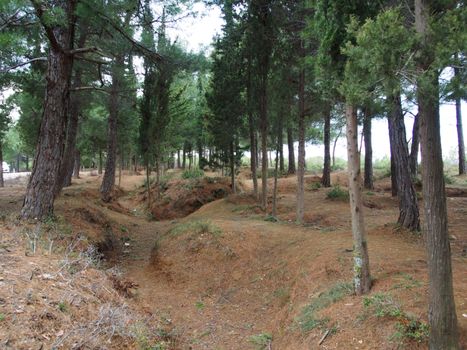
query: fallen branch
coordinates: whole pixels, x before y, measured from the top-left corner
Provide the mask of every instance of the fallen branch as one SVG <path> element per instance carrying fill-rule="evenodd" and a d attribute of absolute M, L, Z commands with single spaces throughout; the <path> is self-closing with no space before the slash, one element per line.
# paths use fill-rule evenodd
<path fill-rule="evenodd" d="M 329 335 L 330 331 L 330 329 L 326 330 L 326 331 L 318 343 L 318 345 L 321 345 L 327 337 Z"/>

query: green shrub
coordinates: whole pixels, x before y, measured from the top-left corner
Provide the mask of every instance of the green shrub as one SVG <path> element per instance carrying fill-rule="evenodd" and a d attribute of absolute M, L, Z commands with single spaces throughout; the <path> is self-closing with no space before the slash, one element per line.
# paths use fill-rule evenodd
<path fill-rule="evenodd" d="M 363 299 L 363 304 L 366 309 L 372 310 L 376 317 L 381 317 L 389 316 L 392 317 L 399 317 L 403 315 L 401 308 L 393 299 L 389 294 L 381 293 L 377 293 L 372 296 L 365 296 Z"/>
<path fill-rule="evenodd" d="M 353 293 L 353 288 L 350 283 L 340 282 L 338 283 L 322 293 L 317 297 L 313 298 L 309 304 L 305 306 L 297 320 L 300 327 L 303 332 L 308 332 L 315 328 L 326 324 L 329 320 L 325 318 L 319 318 L 316 314 L 316 312 L 327 307 L 332 304 Z"/>
<path fill-rule="evenodd" d="M 310 184 L 309 188 L 314 191 L 315 191 L 321 188 L 322 186 L 323 185 L 319 182 L 315 182 L 311 184 Z"/>
<path fill-rule="evenodd" d="M 169 235 L 174 236 L 182 235 L 183 234 L 190 233 L 194 235 L 198 235 L 208 233 L 214 236 L 218 237 L 222 235 L 222 230 L 217 226 L 213 224 L 207 220 L 197 220 L 178 224 L 169 231 Z"/>
<path fill-rule="evenodd" d="M 397 322 L 396 325 L 396 331 L 391 337 L 391 339 L 395 339 L 403 341 L 409 340 L 418 342 L 419 343 L 427 341 L 429 334 L 429 325 L 412 317 L 407 317 L 407 318 Z"/>
<path fill-rule="evenodd" d="M 333 200 L 341 200 L 345 201 L 348 200 L 349 196 L 348 191 L 343 189 L 338 185 L 335 185 L 327 194 L 327 198 Z"/>
<path fill-rule="evenodd" d="M 183 170 L 182 177 L 184 179 L 196 179 L 200 178 L 204 176 L 204 171 L 198 168 L 194 168 L 192 169 L 188 169 L 184 171 Z"/>
<path fill-rule="evenodd" d="M 272 341 L 272 335 L 268 333 L 262 333 L 260 334 L 251 336 L 248 341 L 256 346 L 254 347 L 258 350 L 263 350 L 268 349 L 269 346 Z"/>

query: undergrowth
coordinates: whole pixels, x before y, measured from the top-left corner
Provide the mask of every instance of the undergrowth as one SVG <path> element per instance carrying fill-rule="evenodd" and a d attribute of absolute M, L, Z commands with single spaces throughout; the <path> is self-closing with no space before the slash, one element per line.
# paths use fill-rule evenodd
<path fill-rule="evenodd" d="M 182 176 L 182 179 L 196 179 L 200 178 L 204 176 L 204 171 L 200 169 L 196 168 L 192 169 L 188 169 L 184 171 L 183 172 L 181 176 Z"/>
<path fill-rule="evenodd" d="M 347 190 L 342 189 L 339 185 L 337 185 L 332 188 L 332 189 L 328 191 L 326 196 L 328 199 L 335 200 L 339 200 L 346 201 L 349 199 L 349 195 Z"/>
<path fill-rule="evenodd" d="M 185 223 L 181 223 L 172 228 L 168 233 L 171 236 L 177 236 L 182 235 L 188 233 L 195 235 L 206 234 L 210 234 L 216 237 L 220 237 L 222 234 L 222 230 L 217 226 L 208 220 L 196 220 L 194 221 L 190 221 Z"/>
<path fill-rule="evenodd" d="M 272 341 L 272 335 L 268 333 L 259 333 L 261 334 L 251 336 L 249 339 L 249 342 L 254 345 L 256 350 L 265 350 L 269 348 Z"/>
<path fill-rule="evenodd" d="M 351 283 L 343 282 L 339 282 L 330 288 L 311 300 L 311 302 L 303 308 L 300 315 L 297 320 L 301 330 L 305 333 L 310 331 L 318 327 L 326 325 L 330 319 L 324 318 L 320 318 L 317 314 L 317 312 L 340 300 L 346 296 L 353 293 L 353 288 Z"/>

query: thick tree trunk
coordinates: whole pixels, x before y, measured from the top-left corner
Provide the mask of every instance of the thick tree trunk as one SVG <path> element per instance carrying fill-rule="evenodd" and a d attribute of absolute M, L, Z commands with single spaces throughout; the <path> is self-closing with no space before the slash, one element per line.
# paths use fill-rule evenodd
<path fill-rule="evenodd" d="M 4 187 L 4 183 L 3 168 L 3 145 L 1 141 L 0 142 L 0 187 Z"/>
<path fill-rule="evenodd" d="M 399 213 L 398 224 L 405 228 L 414 231 L 420 229 L 419 211 L 418 207 L 417 198 L 410 173 L 409 162 L 404 119 L 402 109 L 400 94 L 396 94 L 387 97 L 391 104 L 391 110 L 388 117 L 389 131 L 392 148 L 391 152 L 394 160 L 394 175 L 396 179 L 397 187 L 397 194 L 399 201 Z"/>
<path fill-rule="evenodd" d="M 331 111 L 329 107 L 325 109 L 324 118 L 324 156 L 323 173 L 321 182 L 324 187 L 331 187 L 331 165 L 330 142 Z"/>
<path fill-rule="evenodd" d="M 59 176 L 60 163 L 63 157 L 66 126 L 70 88 L 70 83 L 73 61 L 73 57 L 63 51 L 72 48 L 74 23 L 69 21 L 69 28 L 64 26 L 57 26 L 51 30 L 56 40 L 61 47 L 57 48 L 51 45 L 48 56 L 48 66 L 45 80 L 47 83 L 46 87 L 45 98 L 38 142 L 35 153 L 34 165 L 27 188 L 21 212 L 21 218 L 41 219 L 53 214 L 53 208 Z M 73 13 L 75 2 L 60 2 L 61 7 L 68 14 Z"/>
<path fill-rule="evenodd" d="M 257 171 L 256 156 L 257 152 L 256 147 L 256 140 L 254 126 L 253 114 L 249 113 L 248 117 L 249 123 L 250 145 L 250 151 L 251 155 L 250 166 L 252 177 L 254 193 L 255 198 L 258 199 L 258 190 Z"/>
<path fill-rule="evenodd" d="M 463 134 L 462 116 L 461 107 L 461 102 L 460 98 L 456 98 L 455 104 L 456 104 L 456 123 L 458 139 L 458 151 L 459 171 L 459 175 L 462 175 L 466 173 L 466 169 L 465 148 Z"/>
<path fill-rule="evenodd" d="M 299 74 L 299 86 L 298 97 L 299 101 L 298 130 L 298 140 L 299 144 L 298 149 L 298 157 L 297 180 L 297 198 L 296 219 L 297 223 L 303 223 L 304 211 L 304 185 L 305 163 L 305 92 L 305 72 L 302 67 Z M 304 50 L 302 46 L 301 50 L 303 55 Z M 301 45 L 303 46 L 303 42 Z"/>
<path fill-rule="evenodd" d="M 117 157 L 117 129 L 119 109 L 119 99 L 120 81 L 123 68 L 123 56 L 119 56 L 116 60 L 112 69 L 112 83 L 109 101 L 108 132 L 107 155 L 105 170 L 100 190 L 101 192 L 101 197 L 104 202 L 108 202 L 110 201 L 115 182 L 116 165 Z"/>
<path fill-rule="evenodd" d="M 354 106 L 347 104 L 346 107 L 347 131 L 348 172 L 351 215 L 354 250 L 353 254 L 354 258 L 354 282 L 355 294 L 360 295 L 368 293 L 371 287 L 371 283 L 367 242 L 364 224 L 363 207 L 361 179 L 360 162 L 360 155 L 358 151 L 358 145 L 357 114 Z"/>
<path fill-rule="evenodd" d="M 416 114 L 414 120 L 412 132 L 412 137 L 411 150 L 409 159 L 410 167 L 410 171 L 412 178 L 416 178 L 418 171 L 418 165 L 419 143 L 419 128 L 420 122 L 419 124 L 420 117 L 419 119 L 419 114 Z"/>
<path fill-rule="evenodd" d="M 421 39 L 420 46 L 421 51 L 418 55 L 417 67 L 419 72 L 417 87 L 417 95 L 419 107 L 422 167 L 423 198 L 425 214 L 424 231 L 426 238 L 429 281 L 429 316 L 430 330 L 429 349 L 434 350 L 459 350 L 459 335 L 453 289 L 450 243 L 448 233 L 448 227 L 446 201 L 440 133 L 438 76 L 433 67 L 434 57 L 434 52 L 431 41 L 431 31 L 429 27 L 429 17 L 432 10 L 430 6 L 431 2 L 424 0 L 415 0 L 415 28 Z"/>
<path fill-rule="evenodd" d="M 364 172 L 364 187 L 367 189 L 372 190 L 374 189 L 373 178 L 372 145 L 372 141 L 371 137 L 372 133 L 372 121 L 371 116 L 368 110 L 365 110 L 364 120 L 363 125 L 363 130 L 365 149 Z"/>
<path fill-rule="evenodd" d="M 74 160 L 73 164 L 74 162 L 73 176 L 75 179 L 79 179 L 80 177 L 81 158 L 80 152 L 79 150 L 75 150 L 75 154 L 72 157 Z"/>

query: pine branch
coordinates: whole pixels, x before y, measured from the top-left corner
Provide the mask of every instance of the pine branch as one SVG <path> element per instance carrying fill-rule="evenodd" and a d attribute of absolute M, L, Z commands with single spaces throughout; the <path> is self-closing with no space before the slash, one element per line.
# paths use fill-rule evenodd
<path fill-rule="evenodd" d="M 12 66 L 0 71 L 1 74 L 3 74 L 15 69 L 31 63 L 37 61 L 47 61 L 47 57 L 38 57 L 28 60 L 29 61 L 19 63 L 13 66 Z"/>
<path fill-rule="evenodd" d="M 36 13 L 41 23 L 45 30 L 47 38 L 49 39 L 52 49 L 57 52 L 63 51 L 63 49 L 59 43 L 58 42 L 53 32 L 52 28 L 51 28 L 44 22 L 43 17 L 44 11 L 41 5 L 41 3 L 36 0 L 31 0 L 32 3 L 36 11 Z"/>

